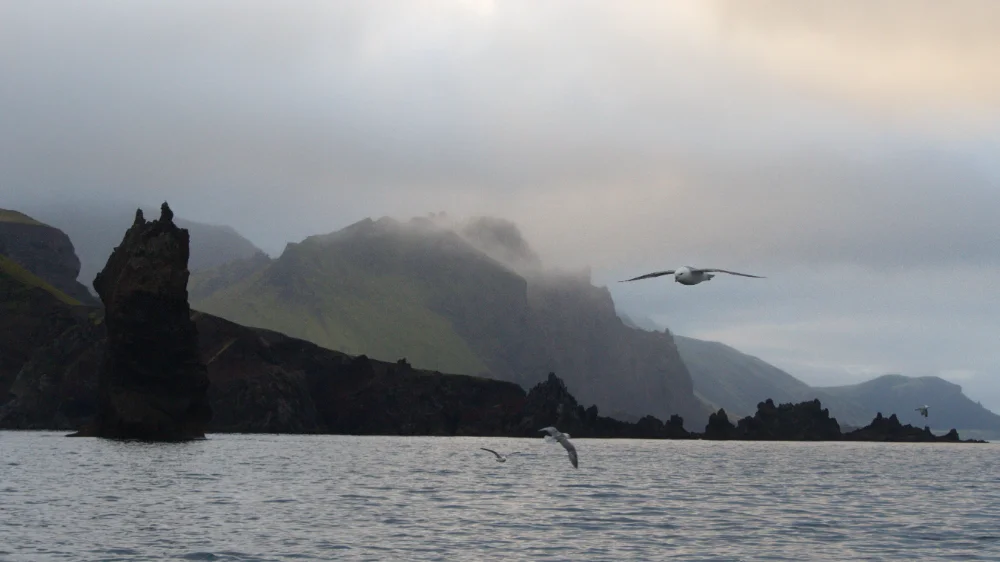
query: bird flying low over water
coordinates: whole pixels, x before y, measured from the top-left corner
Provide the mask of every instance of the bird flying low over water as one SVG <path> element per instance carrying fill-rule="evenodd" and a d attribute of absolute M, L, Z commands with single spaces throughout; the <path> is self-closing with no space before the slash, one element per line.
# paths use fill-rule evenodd
<path fill-rule="evenodd" d="M 711 280 L 715 276 L 714 273 L 725 273 L 738 276 L 757 278 L 765 278 L 765 277 L 721 269 L 713 268 L 697 268 L 689 266 L 683 266 L 676 269 L 662 271 L 650 273 L 630 279 L 619 281 L 620 282 L 628 282 L 674 274 L 675 282 L 685 285 L 695 285 L 702 282 Z"/>
<path fill-rule="evenodd" d="M 556 439 L 567 451 L 570 461 L 575 468 L 578 468 L 578 459 L 575 447 L 568 439 L 567 434 L 564 434 L 554 427 L 551 426 L 538 430 L 547 432 L 552 437 Z"/>
<path fill-rule="evenodd" d="M 915 408 L 915 411 L 918 411 L 924 417 L 928 417 L 928 412 L 929 406 L 925 405 L 920 407 Z"/>
<path fill-rule="evenodd" d="M 519 454 L 519 452 L 512 452 L 507 455 L 503 455 L 493 450 L 485 448 L 479 448 L 482 450 L 487 451 L 493 453 L 496 457 L 496 462 L 501 463 L 506 462 L 508 456 L 513 456 L 511 455 Z"/>

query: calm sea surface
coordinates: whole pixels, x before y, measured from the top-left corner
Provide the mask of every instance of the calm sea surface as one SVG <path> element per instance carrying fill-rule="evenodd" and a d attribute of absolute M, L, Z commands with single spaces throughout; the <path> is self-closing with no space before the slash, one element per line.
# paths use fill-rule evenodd
<path fill-rule="evenodd" d="M 999 445 L 703 442 L 575 439 L 581 467 L 573 470 L 561 445 L 539 439 L 242 435 L 211 435 L 208 440 L 183 444 L 146 444 L 64 437 L 62 432 L 0 432 L 0 560 L 128 560 L 137 559 L 256 560 L 306 559 L 359 560 L 1000 560 L 1000 449 Z M 502 465 L 480 447 L 523 452 Z"/>

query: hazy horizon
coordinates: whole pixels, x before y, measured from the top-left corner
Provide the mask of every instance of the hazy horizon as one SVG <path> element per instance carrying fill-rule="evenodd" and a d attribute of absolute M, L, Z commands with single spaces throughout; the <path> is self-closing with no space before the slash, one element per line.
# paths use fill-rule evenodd
<path fill-rule="evenodd" d="M 548 266 L 592 268 L 594 284 L 607 286 L 621 310 L 647 316 L 679 334 L 726 343 L 816 385 L 849 384 L 887 373 L 939 376 L 961 385 L 969 396 L 1000 412 L 1000 302 L 995 293 L 1000 284 L 1000 117 L 1000 4 L 985 0 L 943 4 L 929 0 L 833 3 L 751 0 L 648 2 L 405 1 L 272 3 L 230 0 L 214 2 L 0 4 L 0 105 L 0 169 L 4 170 L 2 207 L 24 208 L 57 202 L 154 205 L 166 199 L 180 218 L 231 226 L 273 256 L 288 243 L 383 215 L 405 218 L 443 211 L 457 216 L 490 215 L 513 220 Z M 619 285 L 616 280 L 684 264 L 724 268 L 767 276 L 763 280 L 721 276 L 706 284 L 685 288 L 666 278 Z"/>

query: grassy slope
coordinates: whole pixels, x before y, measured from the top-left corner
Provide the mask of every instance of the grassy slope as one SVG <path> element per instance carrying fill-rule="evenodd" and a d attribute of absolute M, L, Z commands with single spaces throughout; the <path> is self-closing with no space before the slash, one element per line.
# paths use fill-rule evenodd
<path fill-rule="evenodd" d="M 353 264 L 325 259 L 320 250 L 304 244 L 286 251 L 281 259 L 247 275 L 242 280 L 207 295 L 192 297 L 192 307 L 246 325 L 270 329 L 313 342 L 325 347 L 353 354 L 364 353 L 374 358 L 391 361 L 404 357 L 416 367 L 454 373 L 471 374 L 484 372 L 487 368 L 455 331 L 448 320 L 427 308 L 428 290 L 419 283 L 397 276 L 376 276 Z M 192 286 L 196 287 L 217 271 L 192 275 Z"/>
<path fill-rule="evenodd" d="M 13 279 L 23 286 L 31 288 L 39 288 L 44 290 L 52 295 L 62 302 L 69 305 L 80 305 L 81 303 L 65 294 L 48 283 L 22 267 L 17 263 L 3 255 L 0 255 L 0 273 Z"/>
<path fill-rule="evenodd" d="M 6 209 L 0 209 L 0 222 L 4 222 L 43 226 L 44 224 L 20 212 Z"/>

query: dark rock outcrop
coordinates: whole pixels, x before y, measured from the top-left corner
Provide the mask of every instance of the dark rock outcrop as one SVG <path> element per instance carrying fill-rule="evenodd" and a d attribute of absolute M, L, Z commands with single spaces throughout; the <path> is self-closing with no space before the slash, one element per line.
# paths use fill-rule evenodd
<path fill-rule="evenodd" d="M 96 305 L 97 301 L 84 285 L 77 280 L 81 267 L 81 263 L 75 252 L 73 244 L 68 236 L 64 232 L 18 212 L 0 209 L 0 254 L 5 255 L 67 295 L 85 305 Z"/>
<path fill-rule="evenodd" d="M 926 425 L 922 430 L 909 424 L 903 425 L 894 413 L 887 418 L 878 412 L 872 422 L 867 426 L 845 434 L 842 439 L 853 441 L 911 442 L 961 442 L 958 432 L 954 428 L 944 435 L 940 436 L 934 435 Z M 984 442 L 979 440 L 967 440 L 964 442 Z"/>
<path fill-rule="evenodd" d="M 75 323 L 58 337 L 35 350 L 30 359 L 23 365 L 9 390 L 9 400 L 0 407 L 0 427 L 7 429 L 54 429 L 69 430 L 91 425 L 98 408 L 98 376 L 104 340 L 104 328 L 98 318 Z"/>
<path fill-rule="evenodd" d="M 843 440 L 864 441 L 954 442 L 983 442 L 975 440 L 961 441 L 955 428 L 943 436 L 936 436 L 926 427 L 922 430 L 906 425 L 901 425 L 894 414 L 889 418 L 883 418 L 880 412 L 869 426 L 843 434 L 836 419 L 829 416 L 829 410 L 822 408 L 819 399 L 796 404 L 788 403 L 777 405 L 770 399 L 758 404 L 756 415 L 740 419 L 735 426 L 729 420 L 727 413 L 722 409 L 710 416 L 703 438 L 714 440 L 734 440 L 835 441 Z"/>
<path fill-rule="evenodd" d="M 210 382 L 199 354 L 197 329 L 191 319 L 187 295 L 189 240 L 188 232 L 175 226 L 169 205 L 163 203 L 159 220 L 147 222 L 138 210 L 135 221 L 94 281 L 94 287 L 105 306 L 106 341 L 99 375 L 98 408 L 95 424 L 80 433 L 105 437 L 174 440 L 204 437 L 204 431 L 212 413 L 206 394 Z"/>
<path fill-rule="evenodd" d="M 65 331 L 86 321 L 89 308 L 69 304 L 51 291 L 45 289 L 36 277 L 36 283 L 26 283 L 23 277 L 30 275 L 16 266 L 11 267 L 4 257 L 0 256 L 0 408 L 9 398 L 9 391 L 23 365 L 39 350 Z M 20 276 L 11 269 L 19 269 Z"/>
<path fill-rule="evenodd" d="M 202 358 L 210 380 L 208 395 L 214 415 L 207 428 L 211 432 L 323 433 L 370 435 L 471 435 L 540 437 L 539 428 L 554 424 L 577 437 L 691 438 L 677 415 L 665 424 L 650 415 L 633 424 L 599 416 L 596 406 L 580 407 L 561 379 L 553 374 L 527 392 L 515 383 L 464 375 L 449 375 L 415 369 L 404 361 L 386 362 L 336 352 L 275 332 L 241 326 L 215 316 L 194 312 Z M 0 427 L 11 429 L 67 429 L 91 424 L 97 414 L 97 371 L 106 339 L 101 318 L 69 331 L 38 351 L 22 369 L 15 384 L 14 398 L 0 413 Z"/>
<path fill-rule="evenodd" d="M 830 417 L 827 409 L 822 408 L 819 399 L 793 404 L 787 403 L 776 406 L 770 398 L 758 404 L 757 411 L 754 416 L 741 419 L 738 423 L 736 430 L 740 438 L 756 440 L 790 440 L 801 441 L 838 440 L 841 435 L 839 424 L 836 419 Z"/>
<path fill-rule="evenodd" d="M 703 438 L 711 440 L 725 440 L 736 439 L 738 435 L 735 427 L 730 421 L 725 409 L 721 409 L 717 412 L 710 414 Z"/>

